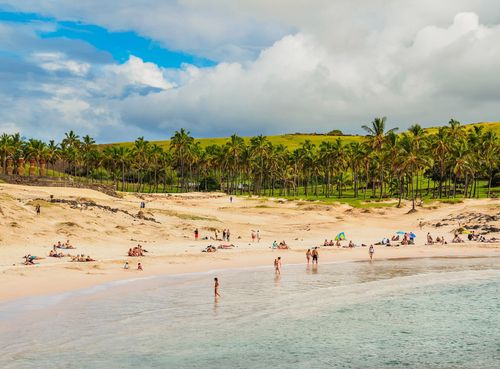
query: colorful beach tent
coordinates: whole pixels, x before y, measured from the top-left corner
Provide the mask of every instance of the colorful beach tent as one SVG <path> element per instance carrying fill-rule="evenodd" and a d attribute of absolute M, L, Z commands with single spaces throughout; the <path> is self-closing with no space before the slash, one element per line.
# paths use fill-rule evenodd
<path fill-rule="evenodd" d="M 336 241 L 345 240 L 346 238 L 346 236 L 344 232 L 340 232 L 335 238 Z"/>

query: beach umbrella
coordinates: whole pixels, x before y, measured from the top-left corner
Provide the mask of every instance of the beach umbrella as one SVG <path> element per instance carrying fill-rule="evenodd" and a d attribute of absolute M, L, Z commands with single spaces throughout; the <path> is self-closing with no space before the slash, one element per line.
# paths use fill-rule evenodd
<path fill-rule="evenodd" d="M 343 240 L 347 239 L 346 238 L 346 236 L 344 232 L 340 232 L 335 238 L 336 241 Z"/>
<path fill-rule="evenodd" d="M 402 231 L 401 231 L 397 231 L 396 234 L 398 234 L 403 235 L 407 233 Z"/>

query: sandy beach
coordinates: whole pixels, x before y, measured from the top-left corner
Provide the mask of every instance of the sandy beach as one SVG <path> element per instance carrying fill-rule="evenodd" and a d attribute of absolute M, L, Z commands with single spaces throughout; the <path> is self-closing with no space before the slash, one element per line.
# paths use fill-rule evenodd
<path fill-rule="evenodd" d="M 499 201 L 492 199 L 466 200 L 457 204 L 432 203 L 419 207 L 417 212 L 408 214 L 410 203 L 401 208 L 388 207 L 361 209 L 339 204 L 240 197 L 234 197 L 232 203 L 228 195 L 195 193 L 173 195 L 161 194 L 149 195 L 123 194 L 118 199 L 96 191 L 81 189 L 23 186 L 0 184 L 0 271 L 3 275 L 0 290 L 0 302 L 29 296 L 50 294 L 85 288 L 111 281 L 160 275 L 271 265 L 275 257 L 281 256 L 285 265 L 305 262 L 304 251 L 309 248 L 322 245 L 325 239 L 331 240 L 341 231 L 357 245 L 375 243 L 400 231 L 413 232 L 417 235 L 415 245 L 393 247 L 375 246 L 375 260 L 392 258 L 500 256 L 500 243 L 476 243 L 467 241 L 467 235 L 461 235 L 465 243 L 451 245 L 454 230 L 462 226 L 475 226 L 479 233 L 488 232 L 486 238 L 499 237 Z M 368 252 L 367 247 L 346 248 L 342 247 L 320 247 L 320 263 L 367 260 Z M 69 258 L 53 258 L 48 256 L 54 242 L 68 240 L 77 248 L 60 252 L 89 255 L 97 261 L 85 263 L 71 262 Z M 216 246 L 227 242 L 213 240 L 215 230 L 230 229 L 233 249 L 204 254 L 200 251 L 210 244 Z M 148 252 L 145 257 L 127 257 L 127 250 L 140 243 Z M 442 235 L 448 241 L 447 245 L 425 245 L 428 231 L 435 238 Z M 22 257 L 27 254 L 45 258 L 29 266 L 23 265 Z M 274 240 L 278 242 L 285 240 L 291 250 L 272 250 L 271 246 Z M 251 231 L 259 231 L 261 242 L 252 242 Z M 194 231 L 198 227 L 201 239 L 194 240 Z M 144 271 L 136 271 L 137 262 L 143 263 Z M 34 209 L 37 203 L 42 210 L 39 216 Z M 131 269 L 124 270 L 123 265 L 128 260 Z M 141 212 L 140 204 L 143 200 L 147 206 Z"/>

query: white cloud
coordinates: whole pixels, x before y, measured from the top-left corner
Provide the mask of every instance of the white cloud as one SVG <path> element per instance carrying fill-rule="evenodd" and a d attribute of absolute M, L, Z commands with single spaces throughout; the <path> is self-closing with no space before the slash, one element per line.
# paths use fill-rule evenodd
<path fill-rule="evenodd" d="M 67 59 L 67 58 L 63 53 L 57 52 L 37 52 L 32 54 L 32 58 L 44 69 L 51 72 L 57 72 L 64 71 L 79 76 L 85 76 L 91 68 L 90 64 Z"/>
<path fill-rule="evenodd" d="M 83 2 L 18 0 L 12 5 L 22 10 L 101 25 L 112 30 L 132 30 L 156 40 L 169 47 L 221 60 L 214 68 L 202 68 L 186 65 L 179 69 L 164 69 L 133 56 L 124 64 L 93 64 L 51 51 L 37 51 L 37 63 L 50 75 L 38 84 L 26 83 L 22 89 L 34 94 L 42 92 L 43 97 L 9 97 L 11 110 L 2 109 L 3 119 L 27 130 L 37 122 L 50 119 L 58 132 L 75 124 L 83 126 L 101 139 L 122 139 L 144 134 L 150 138 L 169 136 L 173 130 L 185 127 L 197 135 L 213 135 L 275 133 L 299 131 L 325 131 L 336 127 L 354 133 L 375 116 L 388 115 L 390 124 L 404 128 L 417 121 L 426 125 L 442 123 L 453 117 L 465 122 L 497 120 L 500 114 L 498 86 L 500 81 L 500 5 L 494 0 L 454 0 L 430 1 L 376 0 L 361 2 L 346 0 L 319 0 L 313 3 L 305 0 L 246 1 L 215 0 L 209 4 L 203 0 L 159 1 L 152 0 L 109 2 L 91 0 Z M 0 42 L 14 47 L 11 34 L 0 29 Z M 62 71 L 70 73 L 72 78 L 51 75 Z"/>
<path fill-rule="evenodd" d="M 148 62 L 144 62 L 141 58 L 131 55 L 128 61 L 120 65 L 114 64 L 104 66 L 102 69 L 103 74 L 100 87 L 105 83 L 116 91 L 119 90 L 121 94 L 124 88 L 131 85 L 152 87 L 164 90 L 172 88 L 174 85 L 166 80 L 161 69 L 156 64 Z"/>

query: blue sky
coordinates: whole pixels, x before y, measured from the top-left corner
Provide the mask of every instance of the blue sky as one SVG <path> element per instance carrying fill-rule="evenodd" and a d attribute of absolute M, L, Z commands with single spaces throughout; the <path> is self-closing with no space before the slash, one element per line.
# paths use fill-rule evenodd
<path fill-rule="evenodd" d="M 239 0 L 84 0 L 0 0 L 0 133 L 20 133 L 24 136 L 60 140 L 68 130 L 91 135 L 99 142 L 134 140 L 141 135 L 150 140 L 169 138 L 177 129 L 186 128 L 196 137 L 272 134 L 296 132 L 327 132 L 336 128 L 348 133 L 362 133 L 361 126 L 380 116 L 388 116 L 388 127 L 399 127 L 401 132 L 414 123 L 426 126 L 446 123 L 451 118 L 467 123 L 482 121 L 499 121 L 500 113 L 500 5 L 497 0 L 441 0 L 439 8 L 430 0 L 375 0 L 363 2 L 348 0 Z"/>
<path fill-rule="evenodd" d="M 40 38 L 58 38 L 85 41 L 97 49 L 110 53 L 115 60 L 120 63 L 126 62 L 130 55 L 134 55 L 147 62 L 152 62 L 162 67 L 169 68 L 177 68 L 186 63 L 200 67 L 215 66 L 215 62 L 205 58 L 181 52 L 166 49 L 157 42 L 147 38 L 143 37 L 132 31 L 122 32 L 110 32 L 104 28 L 99 26 L 72 21 L 61 21 L 34 13 L 25 13 L 0 10 L 0 22 L 27 23 L 35 23 L 40 22 L 53 24 L 56 27 L 54 31 L 44 31 L 42 30 L 37 32 Z M 8 50 L 2 50 L 3 53 L 8 52 Z"/>

